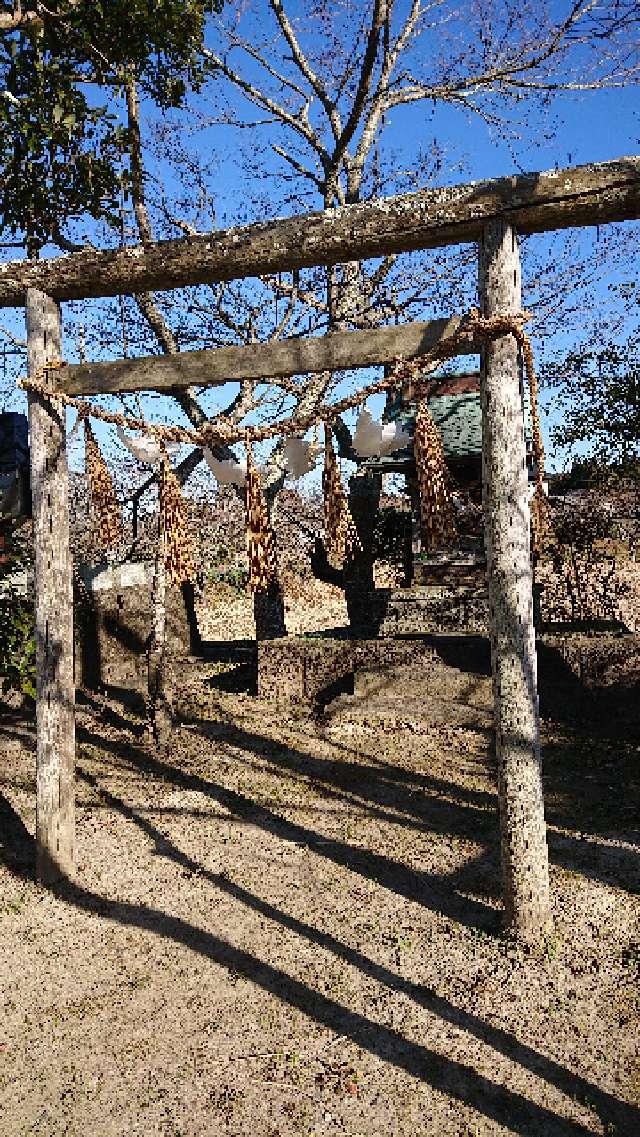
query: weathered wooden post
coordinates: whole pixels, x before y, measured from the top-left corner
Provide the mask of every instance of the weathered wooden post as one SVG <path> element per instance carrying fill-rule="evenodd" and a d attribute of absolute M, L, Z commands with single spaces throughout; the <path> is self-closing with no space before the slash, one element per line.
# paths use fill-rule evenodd
<path fill-rule="evenodd" d="M 148 650 L 148 689 L 147 712 L 147 733 L 149 743 L 155 746 L 159 754 L 164 754 L 171 733 L 172 715 L 171 704 L 167 690 L 166 659 L 167 605 L 166 540 L 162 517 L 158 521 L 158 543 L 151 589 L 151 601 L 152 627 Z"/>
<path fill-rule="evenodd" d="M 510 334 L 489 344 L 483 352 L 481 386 L 483 433 L 483 495 L 488 574 L 504 901 L 507 928 L 522 944 L 534 945 L 541 942 L 550 930 L 549 875 L 541 775 L 536 654 L 533 623 L 532 572 L 522 384 L 516 340 Z M 488 316 L 518 312 L 521 307 L 521 279 L 517 235 L 512 227 L 500 219 L 486 224 L 480 244 L 479 289 L 482 314 Z"/>
<path fill-rule="evenodd" d="M 31 471 L 35 557 L 35 588 L 37 767 L 36 874 L 44 884 L 73 874 L 75 834 L 74 763 L 75 755 L 72 564 L 69 543 L 68 482 L 64 408 L 59 401 L 30 392 L 29 407 Z M 29 375 L 40 375 L 45 364 L 61 359 L 61 322 L 58 304 L 42 291 L 28 289 L 26 308 Z"/>

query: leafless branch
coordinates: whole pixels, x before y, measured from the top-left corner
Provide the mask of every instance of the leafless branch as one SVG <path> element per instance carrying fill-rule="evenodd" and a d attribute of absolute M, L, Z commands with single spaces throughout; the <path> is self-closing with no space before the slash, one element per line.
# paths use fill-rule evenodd
<path fill-rule="evenodd" d="M 282 0 L 270 0 L 271 7 L 277 19 L 285 39 L 289 46 L 295 63 L 324 108 L 330 123 L 334 138 L 337 142 L 342 132 L 340 116 L 335 104 L 330 98 L 324 86 L 306 58 L 283 7 Z"/>
<path fill-rule="evenodd" d="M 241 90 L 253 104 L 273 114 L 276 118 L 287 125 L 307 141 L 310 146 L 317 152 L 324 165 L 328 160 L 328 155 L 317 133 L 310 125 L 308 118 L 308 106 L 303 106 L 295 116 L 284 107 L 232 69 L 221 57 L 206 49 L 205 54 L 208 58 L 237 88 Z"/>
<path fill-rule="evenodd" d="M 322 192 L 324 191 L 324 184 L 320 177 L 311 171 L 278 144 L 272 144 L 272 150 L 281 157 L 299 174 L 306 179 L 310 181 Z"/>
<path fill-rule="evenodd" d="M 4 336 L 6 339 L 17 347 L 26 348 L 27 340 L 18 337 L 3 324 L 0 324 L 0 334 Z"/>

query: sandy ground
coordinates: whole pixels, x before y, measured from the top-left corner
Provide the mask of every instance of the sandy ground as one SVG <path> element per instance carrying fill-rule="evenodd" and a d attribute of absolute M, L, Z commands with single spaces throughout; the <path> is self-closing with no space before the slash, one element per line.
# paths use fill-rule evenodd
<path fill-rule="evenodd" d="M 5 714 L 0 723 L 2 754 L 0 806 L 0 1135 L 87 1135 L 382 1137 L 393 1135 L 634 1135 L 640 1132 L 638 1080 L 638 834 L 633 792 L 638 749 L 632 742 L 546 725 L 545 772 L 556 932 L 542 959 L 526 957 L 501 940 L 495 789 L 490 740 L 484 732 L 399 717 L 371 728 L 361 716 L 287 717 L 246 694 L 229 692 L 230 676 L 211 666 L 210 677 L 181 699 L 182 722 L 162 759 L 143 748 L 140 718 L 118 702 L 85 702 L 78 714 L 77 881 L 49 891 L 33 884 L 34 728 L 23 716 Z"/>

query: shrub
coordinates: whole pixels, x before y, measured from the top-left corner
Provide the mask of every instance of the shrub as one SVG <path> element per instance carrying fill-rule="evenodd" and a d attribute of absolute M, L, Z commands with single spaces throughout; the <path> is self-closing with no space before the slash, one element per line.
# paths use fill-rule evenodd
<path fill-rule="evenodd" d="M 213 570 L 210 574 L 208 579 L 210 584 L 225 584 L 239 593 L 243 593 L 246 589 L 248 582 L 248 570 L 240 566 L 236 566 L 223 570 Z"/>
<path fill-rule="evenodd" d="M 14 532 L 10 537 L 9 547 L 0 564 L 0 689 L 3 695 L 13 691 L 34 699 L 36 692 L 35 640 L 33 599 L 28 590 L 25 596 L 23 586 L 15 577 L 22 570 L 29 570 L 31 566 L 30 548 L 25 538 Z"/>

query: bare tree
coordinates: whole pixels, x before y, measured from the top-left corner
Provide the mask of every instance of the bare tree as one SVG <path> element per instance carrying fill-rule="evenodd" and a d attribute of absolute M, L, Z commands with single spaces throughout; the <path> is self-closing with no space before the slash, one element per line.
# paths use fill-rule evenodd
<path fill-rule="evenodd" d="M 293 16 L 284 0 L 265 0 L 257 12 L 228 13 L 220 25 L 220 46 L 208 55 L 218 77 L 211 94 L 217 101 L 217 120 L 236 128 L 235 141 L 250 136 L 251 155 L 243 168 L 273 186 L 273 162 L 279 163 L 279 202 L 307 210 L 312 202 L 326 209 L 432 182 L 447 161 L 445 142 L 436 136 L 428 147 L 419 147 L 407 167 L 393 148 L 393 126 L 399 126 L 401 109 L 420 103 L 426 117 L 443 105 L 462 111 L 502 138 L 515 133 L 512 110 L 526 103 L 528 113 L 546 114 L 556 92 L 622 85 L 638 74 L 638 62 L 627 39 L 637 23 L 632 4 L 617 5 L 615 13 L 592 2 L 558 5 L 508 3 L 499 7 L 481 2 L 462 6 L 449 0 L 374 0 L 359 4 L 318 0 Z M 265 281 L 303 312 L 309 328 L 330 333 L 344 327 L 364 328 L 407 318 L 430 303 L 448 311 L 475 300 L 470 284 L 475 253 L 460 249 L 407 258 L 391 256 L 379 263 L 353 262 L 306 274 L 303 287 L 298 278 Z M 372 532 L 380 494 L 380 480 L 359 470 L 351 482 L 351 503 L 363 550 L 341 573 L 329 567 L 320 541 L 314 561 L 317 573 L 345 588 L 356 625 L 362 598 L 368 611 L 373 590 Z M 533 274 L 540 306 L 558 304 L 558 274 L 550 281 Z M 342 457 L 357 461 L 350 431 L 343 421 L 336 428 Z M 315 389 L 321 398 L 343 377 L 326 375 Z M 576 288 L 575 263 L 560 292 Z M 288 331 L 295 327 L 295 307 L 287 308 Z M 279 485 L 277 472 L 269 479 L 272 492 Z"/>
<path fill-rule="evenodd" d="M 628 42 L 635 20 L 632 4 L 617 4 L 615 13 L 592 2 L 563 6 L 507 3 L 499 8 L 482 3 L 461 6 L 448 0 L 378 0 L 331 3 L 319 0 L 292 16 L 283 0 L 265 0 L 257 9 L 229 9 L 216 28 L 219 44 L 206 53 L 213 73 L 211 112 L 198 110 L 194 128 L 222 122 L 234 129 L 234 148 L 242 152 L 242 186 L 253 216 L 317 203 L 323 210 L 431 182 L 450 159 L 443 140 L 436 137 L 407 163 L 392 144 L 402 109 L 418 103 L 426 119 L 444 105 L 476 118 L 480 128 L 515 137 L 513 110 L 526 104 L 528 120 L 534 111 L 543 115 L 557 92 L 626 83 L 638 70 Z M 380 263 L 358 262 L 253 282 L 187 290 L 168 297 L 138 296 L 135 300 L 144 323 L 165 353 L 193 344 L 253 343 L 258 340 L 408 319 L 430 304 L 447 311 L 472 302 L 475 254 L 465 249 L 411 257 L 387 257 Z M 215 212 L 213 169 L 184 141 L 184 122 L 160 121 L 143 137 L 134 75 L 126 84 L 134 238 L 146 243 L 156 234 L 196 232 Z M 345 377 L 327 374 L 279 387 L 244 383 L 225 412 L 238 424 L 249 415 L 270 417 L 295 403 L 310 409 Z M 364 550 L 343 575 L 330 574 L 320 545 L 314 564 L 354 595 L 373 588 L 371 537 L 380 484 L 358 473 L 351 483 L 352 504 Z M 258 635 L 284 631 L 282 598 L 277 594 L 256 604 Z M 267 467 L 266 486 L 270 510 L 283 483 L 282 455 L 277 447 Z M 191 423 L 200 424 L 207 415 L 193 391 L 178 398 Z M 537 280 L 540 305 L 557 303 L 557 277 Z M 169 161 L 185 190 L 171 197 L 158 172 Z M 347 423 L 338 423 L 337 434 L 343 458 L 355 459 Z M 567 273 L 566 288 L 576 281 Z"/>

